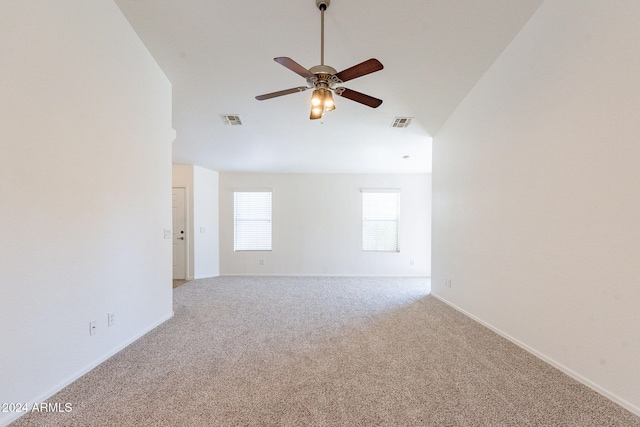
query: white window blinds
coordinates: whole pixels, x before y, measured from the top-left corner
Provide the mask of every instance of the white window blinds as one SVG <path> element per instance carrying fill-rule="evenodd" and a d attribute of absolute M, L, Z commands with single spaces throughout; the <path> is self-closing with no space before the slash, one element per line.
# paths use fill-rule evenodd
<path fill-rule="evenodd" d="M 234 194 L 234 251 L 246 251 L 253 250 L 270 251 L 272 248 L 272 193 L 269 191 L 236 191 Z"/>
<path fill-rule="evenodd" d="M 362 190 L 363 202 L 363 218 L 362 223 L 363 239 L 362 243 L 363 251 L 378 251 L 399 252 L 398 239 L 400 208 L 400 192 L 397 190 Z"/>

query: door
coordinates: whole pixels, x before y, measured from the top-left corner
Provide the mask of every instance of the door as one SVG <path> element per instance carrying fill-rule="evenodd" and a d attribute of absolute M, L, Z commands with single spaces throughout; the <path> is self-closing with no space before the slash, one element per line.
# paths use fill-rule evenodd
<path fill-rule="evenodd" d="M 187 242 L 186 223 L 186 189 L 181 187 L 173 187 L 172 192 L 172 209 L 173 249 L 173 279 L 182 280 L 186 279 L 186 246 Z"/>

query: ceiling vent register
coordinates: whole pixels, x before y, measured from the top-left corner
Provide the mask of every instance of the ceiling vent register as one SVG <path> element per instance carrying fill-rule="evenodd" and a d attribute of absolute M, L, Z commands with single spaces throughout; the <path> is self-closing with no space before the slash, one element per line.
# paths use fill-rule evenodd
<path fill-rule="evenodd" d="M 239 115 L 221 115 L 222 118 L 225 125 L 237 126 L 241 126 L 242 125 L 242 121 Z"/>
<path fill-rule="evenodd" d="M 411 117 L 396 117 L 391 127 L 396 128 L 405 128 L 409 126 L 410 125 L 413 118 Z"/>

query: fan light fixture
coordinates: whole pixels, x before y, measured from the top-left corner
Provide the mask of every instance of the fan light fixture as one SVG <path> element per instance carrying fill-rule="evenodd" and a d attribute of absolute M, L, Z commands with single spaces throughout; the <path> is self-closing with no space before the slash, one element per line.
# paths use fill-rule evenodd
<path fill-rule="evenodd" d="M 327 91 L 324 101 L 324 106 L 326 111 L 331 111 L 335 109 L 335 105 L 331 91 Z"/>
<path fill-rule="evenodd" d="M 384 69 L 383 65 L 377 59 L 372 58 L 342 71 L 338 72 L 332 67 L 324 65 L 324 13 L 330 4 L 330 0 L 315 0 L 316 5 L 321 12 L 321 64 L 307 69 L 288 57 L 278 57 L 273 60 L 306 79 L 308 86 L 301 86 L 257 96 L 256 99 L 260 101 L 307 90 L 314 89 L 310 100 L 311 106 L 310 120 L 321 119 L 326 112 L 336 109 L 332 93 L 373 108 L 379 107 L 383 101 L 368 95 L 343 87 L 335 87 L 336 85 Z"/>
<path fill-rule="evenodd" d="M 316 119 L 321 118 L 326 112 L 331 111 L 335 109 L 335 105 L 332 94 L 330 90 L 325 88 L 321 88 L 313 91 L 311 99 L 311 112 L 310 119 Z"/>
<path fill-rule="evenodd" d="M 316 88 L 313 92 L 311 100 L 311 105 L 314 107 L 319 107 L 323 102 L 323 96 L 320 90 Z"/>

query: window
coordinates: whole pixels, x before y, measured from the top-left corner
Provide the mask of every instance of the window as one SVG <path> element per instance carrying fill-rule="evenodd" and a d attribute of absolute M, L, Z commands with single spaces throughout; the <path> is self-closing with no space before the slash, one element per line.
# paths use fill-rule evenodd
<path fill-rule="evenodd" d="M 252 250 L 261 251 L 270 251 L 272 248 L 272 191 L 236 191 L 234 194 L 234 251 L 248 251 Z"/>
<path fill-rule="evenodd" d="M 400 201 L 400 194 L 399 190 L 366 190 L 362 189 L 363 203 L 363 218 L 362 222 L 363 238 L 362 243 L 363 251 L 378 251 L 399 252 L 398 240 Z"/>

